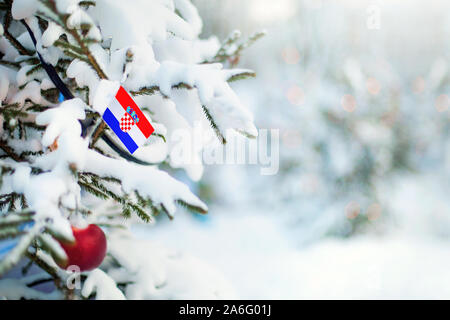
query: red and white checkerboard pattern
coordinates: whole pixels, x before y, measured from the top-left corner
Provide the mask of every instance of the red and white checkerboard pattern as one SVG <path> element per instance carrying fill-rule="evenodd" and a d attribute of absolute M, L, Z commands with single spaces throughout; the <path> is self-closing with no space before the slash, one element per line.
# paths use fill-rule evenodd
<path fill-rule="evenodd" d="M 135 123 L 131 116 L 127 113 L 125 113 L 120 120 L 120 128 L 123 132 L 127 132 L 131 130 L 132 127 Z"/>

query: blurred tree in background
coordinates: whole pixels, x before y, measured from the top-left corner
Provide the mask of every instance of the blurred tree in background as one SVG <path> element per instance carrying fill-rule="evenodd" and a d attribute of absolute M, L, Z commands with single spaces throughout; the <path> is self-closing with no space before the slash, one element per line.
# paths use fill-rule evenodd
<path fill-rule="evenodd" d="M 244 62 L 259 74 L 246 88 L 235 86 L 253 108 L 259 128 L 280 128 L 280 173 L 274 176 L 261 176 L 256 168 L 232 169 L 214 168 L 208 180 L 218 196 L 228 195 L 228 203 L 238 207 L 252 202 L 254 209 L 280 216 L 292 225 L 301 243 L 327 235 L 348 236 L 363 232 L 386 232 L 400 225 L 417 233 L 430 233 L 448 238 L 450 221 L 450 205 L 446 199 L 449 189 L 449 106 L 448 41 L 449 29 L 444 1 L 435 7 L 412 1 L 405 3 L 385 1 L 279 1 L 248 1 L 242 4 L 237 1 L 216 2 L 196 0 L 206 17 L 204 33 L 221 33 L 232 25 L 250 34 L 263 26 L 267 26 L 268 36 L 249 50 Z"/>

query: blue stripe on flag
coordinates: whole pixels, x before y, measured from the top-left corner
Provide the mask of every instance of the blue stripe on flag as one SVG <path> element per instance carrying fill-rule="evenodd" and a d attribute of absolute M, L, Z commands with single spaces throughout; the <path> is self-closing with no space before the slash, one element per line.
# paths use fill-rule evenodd
<path fill-rule="evenodd" d="M 104 111 L 103 118 L 104 120 L 115 133 L 126 147 L 130 153 L 133 153 L 138 147 L 138 146 L 130 136 L 128 133 L 123 132 L 120 128 L 120 124 L 118 120 L 117 120 L 109 108 L 106 108 L 105 113 Z"/>

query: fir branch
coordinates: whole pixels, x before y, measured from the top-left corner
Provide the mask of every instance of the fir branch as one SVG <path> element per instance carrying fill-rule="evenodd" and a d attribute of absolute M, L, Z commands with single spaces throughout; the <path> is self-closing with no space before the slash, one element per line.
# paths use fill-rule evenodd
<path fill-rule="evenodd" d="M 82 41 L 86 46 L 88 46 L 95 43 L 99 43 L 100 42 L 96 39 L 90 38 L 83 38 Z"/>
<path fill-rule="evenodd" d="M 19 65 L 23 63 L 29 65 L 33 65 L 40 64 L 40 60 L 37 57 L 33 56 L 31 57 L 21 57 L 16 61 Z"/>
<path fill-rule="evenodd" d="M 143 87 L 136 91 L 131 91 L 129 92 L 133 95 L 153 95 L 157 93 L 160 93 L 161 91 L 159 86 L 153 85 L 154 86 L 147 87 Z M 240 80 L 239 77 L 241 74 L 244 80 L 244 78 L 254 77 L 255 75 L 254 73 L 250 72 L 242 72 L 244 73 L 234 75 L 227 79 L 228 83 L 229 82 Z M 180 83 L 172 85 L 171 89 L 184 89 L 191 90 L 197 87 L 195 85 L 193 86 L 189 84 L 182 82 L 180 82 Z"/>
<path fill-rule="evenodd" d="M 16 39 L 10 34 L 6 26 L 6 22 L 4 26 L 4 35 L 7 40 L 12 44 L 21 55 L 27 55 L 29 56 L 34 55 L 34 52 L 27 49 Z"/>
<path fill-rule="evenodd" d="M 98 222 L 95 224 L 101 227 L 112 228 L 124 229 L 126 229 L 128 228 L 124 225 L 116 223 L 99 222 Z"/>
<path fill-rule="evenodd" d="M 25 210 L 20 213 L 21 212 L 9 212 L 5 214 L 7 216 L 0 218 L 0 227 L 2 228 L 13 227 L 26 223 L 31 222 L 33 221 L 32 216 L 35 213 L 32 211 Z"/>
<path fill-rule="evenodd" d="M 127 219 L 129 219 L 131 216 L 131 208 L 128 206 L 124 206 L 122 210 L 122 216 Z"/>
<path fill-rule="evenodd" d="M 181 200 L 178 200 L 175 202 L 182 206 L 188 209 L 197 213 L 203 214 L 207 214 L 207 211 L 200 207 L 194 206 L 186 202 Z"/>
<path fill-rule="evenodd" d="M 110 182 L 114 182 L 118 184 L 121 184 L 121 181 L 118 179 L 114 177 L 110 177 L 106 176 L 107 177 L 101 177 L 98 175 L 94 173 L 88 172 L 82 172 L 80 173 L 80 177 L 83 176 L 90 177 L 94 177 L 98 179 Z"/>
<path fill-rule="evenodd" d="M 11 195 L 10 199 L 9 197 L 9 202 L 8 211 L 15 211 L 16 209 L 16 199 L 17 201 L 20 197 L 21 196 L 17 193 L 13 192 Z"/>
<path fill-rule="evenodd" d="M 160 91 L 159 87 L 157 86 L 151 86 L 149 87 L 144 87 L 140 89 L 137 91 L 131 91 L 129 92 L 133 95 L 151 95 L 155 94 L 155 93 Z"/>
<path fill-rule="evenodd" d="M 241 35 L 239 31 L 234 31 L 224 42 L 216 54 L 211 60 L 207 60 L 202 63 L 222 63 L 228 60 L 232 66 L 236 65 L 238 62 L 243 50 L 250 46 L 267 33 L 265 31 L 257 32 L 250 36 L 246 41 L 242 42 L 238 45 L 236 44 L 239 39 Z"/>
<path fill-rule="evenodd" d="M 37 156 L 42 155 L 45 153 L 42 151 L 25 151 L 20 154 L 21 157 L 28 156 Z"/>
<path fill-rule="evenodd" d="M 116 194 L 110 190 L 105 186 L 98 181 L 99 180 L 91 176 L 90 182 L 92 185 L 101 191 L 105 194 L 110 198 L 121 204 L 125 203 L 125 200 L 121 197 Z"/>
<path fill-rule="evenodd" d="M 152 219 L 152 215 L 148 214 L 145 210 L 141 203 L 136 204 L 128 200 L 128 195 L 120 196 L 115 193 L 109 189 L 103 184 L 99 181 L 101 178 L 94 174 L 90 174 L 89 182 L 85 174 L 80 174 L 80 179 L 83 180 L 78 182 L 82 188 L 98 197 L 106 199 L 111 199 L 118 203 L 122 205 L 123 214 L 125 217 L 129 217 L 132 211 L 145 222 L 150 222 Z M 114 180 L 114 182 L 120 182 L 120 180 Z"/>
<path fill-rule="evenodd" d="M 255 33 L 248 38 L 248 40 L 240 44 L 234 54 L 234 55 L 239 56 L 243 50 L 249 47 L 262 37 L 266 35 L 266 33 L 265 31 L 261 31 Z"/>
<path fill-rule="evenodd" d="M 190 90 L 194 88 L 194 87 L 188 84 L 184 83 L 181 82 L 181 83 L 176 84 L 172 86 L 172 89 L 186 89 Z"/>
<path fill-rule="evenodd" d="M 40 232 L 41 226 L 40 224 L 36 224 L 23 236 L 22 236 L 18 243 L 0 262 L 0 275 L 4 274 L 12 268 L 18 263 L 25 252 L 35 238 Z"/>
<path fill-rule="evenodd" d="M 255 77 L 256 75 L 256 73 L 252 72 L 244 72 L 242 73 L 236 74 L 231 76 L 231 77 L 227 79 L 228 82 L 232 82 L 240 80 L 242 80 Z"/>
<path fill-rule="evenodd" d="M 26 127 L 28 127 L 39 131 L 43 131 L 45 130 L 45 126 L 41 126 L 36 124 L 37 123 L 31 122 L 23 122 L 22 120 L 22 124 Z"/>
<path fill-rule="evenodd" d="M 50 89 L 42 90 L 41 88 L 41 94 L 45 99 L 54 103 L 58 103 L 59 101 L 59 96 L 60 92 L 59 89 L 55 88 L 48 88 Z"/>
<path fill-rule="evenodd" d="M 78 43 L 79 47 L 77 47 L 68 43 L 59 42 L 59 45 L 65 46 L 67 48 L 63 51 L 67 55 L 85 62 L 91 66 L 97 74 L 100 79 L 107 79 L 106 75 L 103 71 L 95 58 L 89 50 L 88 45 L 93 41 L 90 41 L 94 39 L 82 39 L 76 29 L 71 29 L 67 28 L 67 21 L 68 15 L 63 15 L 59 14 L 56 8 L 54 1 L 50 0 L 45 1 L 46 5 L 65 23 L 63 27 L 75 40 Z M 99 126 L 95 129 L 92 140 L 89 147 L 93 148 L 98 139 L 103 134 L 106 124 L 103 119 Z M 87 57 L 83 57 L 84 54 Z"/>
<path fill-rule="evenodd" d="M 20 64 L 15 62 L 6 61 L 4 60 L 0 60 L 0 65 L 5 65 L 3 66 L 11 67 L 18 70 L 19 68 L 20 70 Z"/>
<path fill-rule="evenodd" d="M 34 65 L 31 69 L 26 72 L 27 77 L 28 76 L 32 75 L 37 72 L 43 69 L 43 68 L 42 64 L 36 64 L 38 65 Z"/>
<path fill-rule="evenodd" d="M 52 236 L 47 233 L 42 233 L 37 236 L 38 243 L 38 247 L 47 253 L 52 257 L 54 261 L 59 263 L 67 261 L 67 257 L 64 251 L 60 246 L 58 242 Z"/>
<path fill-rule="evenodd" d="M 107 79 L 107 77 L 103 70 L 101 68 L 97 61 L 88 48 L 85 42 L 83 42 L 78 33 L 75 29 L 69 29 L 70 34 L 73 36 L 80 46 L 82 50 L 87 56 L 87 58 L 91 66 L 93 67 L 97 74 L 100 79 Z"/>
<path fill-rule="evenodd" d="M 24 194 L 20 194 L 20 201 L 21 209 L 24 210 L 28 208 L 29 207 L 26 199 Z M 32 212 L 31 216 L 34 215 L 34 212 Z"/>
<path fill-rule="evenodd" d="M 92 194 L 97 197 L 106 200 L 110 197 L 108 195 L 94 188 L 87 183 L 80 181 L 78 181 L 79 186 L 80 184 L 81 189 Z"/>
<path fill-rule="evenodd" d="M 64 52 L 63 53 L 68 56 L 74 59 L 77 59 L 86 63 L 89 65 L 90 65 L 90 61 L 85 57 L 82 55 L 76 53 L 66 49 L 62 51 Z"/>
<path fill-rule="evenodd" d="M 4 228 L 0 229 L 0 240 L 15 238 L 24 234 L 24 232 L 19 230 L 15 228 L 9 227 Z"/>
<path fill-rule="evenodd" d="M 222 144 L 226 144 L 227 141 L 221 132 L 214 120 L 210 114 L 208 108 L 207 110 L 206 106 L 202 105 L 202 108 L 204 112 L 206 117 L 210 123 L 210 124 L 217 136 L 219 140 Z"/>
<path fill-rule="evenodd" d="M 7 6 L 7 12 L 5 13 L 3 29 L 3 34 L 5 37 L 18 52 L 22 55 L 26 55 L 30 56 L 34 55 L 34 51 L 31 51 L 25 48 L 8 30 L 11 23 L 13 19 L 12 18 L 11 10 L 12 6 L 12 1 L 10 0 L 5 0 L 5 2 Z"/>
<path fill-rule="evenodd" d="M 60 47 L 61 49 L 65 49 L 70 50 L 77 54 L 82 55 L 84 54 L 83 50 L 81 48 L 71 44 L 68 42 L 61 39 L 59 39 L 55 41 L 54 44 L 56 47 Z"/>
<path fill-rule="evenodd" d="M 16 118 L 19 117 L 27 117 L 28 115 L 27 113 L 21 110 L 18 110 L 19 106 L 18 104 L 7 104 L 0 108 L 0 113 L 1 113 L 6 117 Z"/>
<path fill-rule="evenodd" d="M 13 149 L 9 146 L 8 145 L 6 141 L 2 139 L 0 139 L 0 149 L 4 151 L 8 156 L 17 162 L 26 162 L 27 160 L 22 157 L 21 157 L 15 153 Z"/>
<path fill-rule="evenodd" d="M 96 146 L 94 146 L 93 149 L 94 150 L 101 154 L 102 155 L 109 158 L 113 158 L 113 156 L 107 153 L 107 152 Z"/>
<path fill-rule="evenodd" d="M 22 123 L 20 119 L 18 121 L 18 125 L 19 137 L 20 139 L 24 139 L 24 138 L 26 134 L 26 130 Z"/>
<path fill-rule="evenodd" d="M 224 41 L 218 51 L 214 58 L 215 61 L 217 58 L 226 56 L 226 53 L 229 47 L 238 40 L 241 36 L 241 32 L 237 30 L 233 30 Z"/>
<path fill-rule="evenodd" d="M 161 208 L 163 212 L 167 215 L 170 220 L 173 220 L 174 216 L 171 214 L 169 212 L 164 205 L 161 205 Z"/>
<path fill-rule="evenodd" d="M 132 203 L 132 202 L 128 200 L 128 196 L 126 195 L 122 197 L 119 196 L 110 190 L 105 186 L 98 181 L 99 180 L 91 176 L 91 181 L 92 185 L 102 192 L 107 195 L 112 199 L 121 204 L 122 204 L 123 207 L 128 208 L 137 214 L 142 220 L 146 222 L 150 222 L 152 220 L 152 216 L 147 213 L 144 208 L 143 208 L 138 204 Z"/>
<path fill-rule="evenodd" d="M 39 15 L 38 17 L 44 20 L 52 22 L 56 24 L 64 29 L 65 27 L 63 21 L 61 21 L 59 16 L 55 15 L 55 13 L 50 10 L 48 12 L 38 11 L 37 14 Z M 45 5 L 46 5 L 47 9 L 49 9 L 49 7 L 46 1 L 40 0 L 39 1 Z M 49 13 L 55 16 L 52 16 L 47 13 Z"/>
<path fill-rule="evenodd" d="M 105 122 L 102 120 L 101 122 L 96 128 L 93 132 L 91 142 L 89 146 L 91 148 L 93 148 L 95 144 L 101 136 L 106 128 L 106 122 Z"/>
<path fill-rule="evenodd" d="M 57 9 L 56 4 L 54 0 L 41 0 L 63 23 L 62 27 L 66 30 L 68 34 L 70 34 L 77 43 L 81 52 L 87 57 L 87 61 L 93 68 L 97 74 L 100 79 L 107 79 L 106 75 L 93 55 L 89 49 L 86 42 L 82 38 L 79 33 L 77 29 L 71 29 L 67 27 L 67 20 L 70 16 L 66 14 L 61 14 Z M 84 26 L 79 26 L 82 28 Z M 91 27 L 89 24 L 89 28 Z"/>
<path fill-rule="evenodd" d="M 167 143 L 166 138 L 164 135 L 157 133 L 152 134 L 156 137 L 158 137 L 162 139 L 164 143 Z"/>
<path fill-rule="evenodd" d="M 42 259 L 35 253 L 26 252 L 25 255 L 27 258 L 31 260 L 38 266 L 43 270 L 49 274 L 54 280 L 59 279 L 58 274 L 58 270 L 50 265 Z"/>
<path fill-rule="evenodd" d="M 50 108 L 49 106 L 45 106 L 38 104 L 33 103 L 31 106 L 26 108 L 27 111 L 31 111 L 40 113 L 41 112 L 48 110 Z"/>
<path fill-rule="evenodd" d="M 126 202 L 124 205 L 125 207 L 129 207 L 131 210 L 135 212 L 138 217 L 142 220 L 147 223 L 152 221 L 152 216 L 147 213 L 144 209 L 137 205 L 130 202 Z"/>

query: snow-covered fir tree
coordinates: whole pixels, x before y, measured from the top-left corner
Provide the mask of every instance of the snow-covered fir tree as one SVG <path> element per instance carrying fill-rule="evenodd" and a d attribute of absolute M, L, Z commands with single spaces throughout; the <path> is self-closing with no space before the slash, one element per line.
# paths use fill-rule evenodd
<path fill-rule="evenodd" d="M 186 152 L 196 159 L 204 147 L 214 139 L 225 142 L 225 130 L 233 129 L 251 138 L 258 135 L 252 117 L 228 83 L 254 76 L 252 70 L 223 68 L 234 66 L 243 49 L 261 34 L 242 40 L 236 31 L 221 44 L 215 37 L 199 39 L 203 23 L 190 0 L 81 1 L 77 0 L 2 0 L 0 4 L 0 240 L 0 297 L 8 299 L 57 299 L 95 298 L 99 299 L 206 298 L 232 297 L 232 290 L 216 271 L 194 258 L 178 254 L 147 241 L 135 239 L 129 230 L 131 223 L 151 223 L 160 212 L 173 218 L 178 204 L 203 215 L 208 207 L 183 183 L 166 172 L 180 167 L 195 182 L 202 176 L 203 168 L 199 161 L 180 163 L 173 161 L 175 153 Z M 132 156 L 101 118 L 106 106 L 120 85 L 128 91 L 156 130 Z M 80 278 L 65 270 L 69 260 L 67 248 L 76 243 L 75 233 L 85 231 L 88 225 L 100 226 L 106 234 L 107 254 L 99 268 L 83 271 Z M 201 144 L 193 146 L 173 137 L 173 133 L 181 129 L 189 135 L 197 123 L 204 123 Z M 100 238 L 104 232 L 96 229 Z"/>

